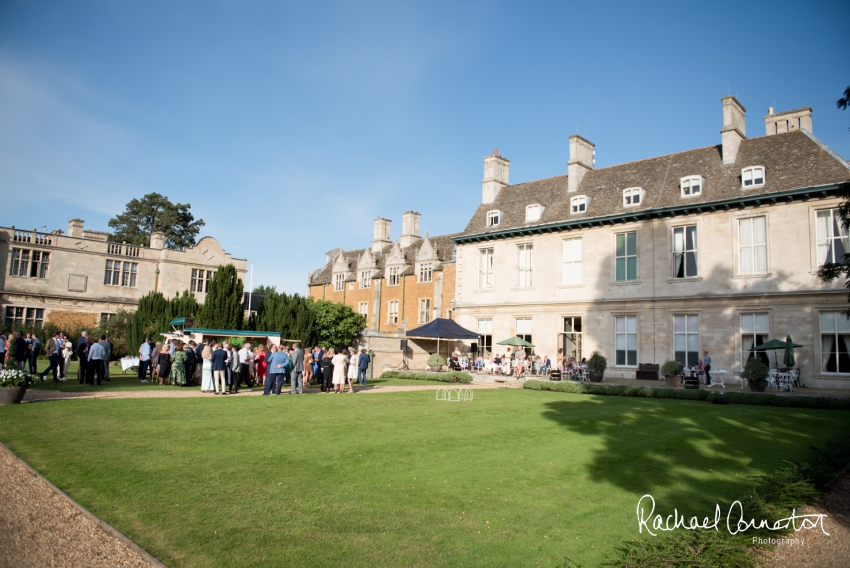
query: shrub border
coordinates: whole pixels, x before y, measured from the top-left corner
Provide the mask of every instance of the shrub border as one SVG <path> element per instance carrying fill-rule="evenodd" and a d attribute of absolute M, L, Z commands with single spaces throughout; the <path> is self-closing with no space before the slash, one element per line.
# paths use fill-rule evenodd
<path fill-rule="evenodd" d="M 699 389 L 694 390 L 690 389 L 661 388 L 619 385 L 591 385 L 566 381 L 557 382 L 528 379 L 523 384 L 523 389 L 534 390 L 542 390 L 578 394 L 590 394 L 610 396 L 622 396 L 703 401 L 721 404 L 738 404 L 747 405 L 839 410 L 850 410 L 850 398 L 799 396 L 783 396 L 772 394 L 732 392 L 716 392 Z"/>
<path fill-rule="evenodd" d="M 403 371 L 384 371 L 379 378 L 392 378 L 412 380 L 429 380 L 450 383 L 459 383 L 468 384 L 472 382 L 472 376 L 468 373 L 461 371 L 457 371 L 434 373 Z"/>

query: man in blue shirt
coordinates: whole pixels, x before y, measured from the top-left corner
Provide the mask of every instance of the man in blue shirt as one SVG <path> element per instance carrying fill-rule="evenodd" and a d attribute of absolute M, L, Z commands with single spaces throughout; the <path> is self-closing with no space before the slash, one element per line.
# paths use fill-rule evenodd
<path fill-rule="evenodd" d="M 279 395 L 282 387 L 284 377 L 289 371 L 291 364 L 289 357 L 283 351 L 279 350 L 278 346 L 273 344 L 270 353 L 266 358 L 267 370 L 267 379 L 264 386 L 264 395 L 269 395 L 272 388 L 274 388 L 274 394 Z"/>

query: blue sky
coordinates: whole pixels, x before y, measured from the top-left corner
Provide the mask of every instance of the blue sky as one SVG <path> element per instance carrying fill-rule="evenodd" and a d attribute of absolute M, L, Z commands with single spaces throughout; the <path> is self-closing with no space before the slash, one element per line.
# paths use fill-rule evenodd
<path fill-rule="evenodd" d="M 3 0 L 0 11 L 0 224 L 63 230 L 74 216 L 98 231 L 133 198 L 154 191 L 191 206 L 194 215 L 207 221 L 201 235 L 214 235 L 228 252 L 255 262 L 254 284 L 276 285 L 278 290 L 305 293 L 307 273 L 322 265 L 327 249 L 368 247 L 375 216 L 390 217 L 397 238 L 404 210 L 420 211 L 422 229 L 433 235 L 461 231 L 480 200 L 484 157 L 496 148 L 511 161 L 512 184 L 566 173 L 569 135 L 578 131 L 596 144 L 598 167 L 720 143 L 721 97 L 734 93 L 747 109 L 747 134 L 761 137 L 768 105 L 783 110 L 812 105 L 814 134 L 845 158 L 850 157 L 850 111 L 836 110 L 835 102 L 850 83 L 848 2 L 295 2 L 230 1 L 210 2 L 51 2 Z"/>

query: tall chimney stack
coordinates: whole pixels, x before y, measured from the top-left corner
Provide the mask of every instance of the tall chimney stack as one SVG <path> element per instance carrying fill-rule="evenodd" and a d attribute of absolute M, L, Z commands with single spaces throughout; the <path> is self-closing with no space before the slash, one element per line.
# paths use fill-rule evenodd
<path fill-rule="evenodd" d="M 420 233 L 420 213 L 412 211 L 408 211 L 403 214 L 402 221 L 402 230 L 400 240 L 400 245 L 402 248 L 406 248 L 421 238 Z"/>
<path fill-rule="evenodd" d="M 482 184 L 482 204 L 486 204 L 493 203 L 501 189 L 509 185 L 509 160 L 498 155 L 498 149 L 494 149 L 494 154 L 484 158 L 484 178 Z"/>
<path fill-rule="evenodd" d="M 812 133 L 812 107 L 807 107 L 778 113 L 774 113 L 773 107 L 769 107 L 767 116 L 765 116 L 765 129 L 768 136 L 796 130 L 805 130 Z"/>
<path fill-rule="evenodd" d="M 746 139 L 745 128 L 745 114 L 746 110 L 734 96 L 722 97 L 723 109 L 723 127 L 720 131 L 722 135 L 722 164 L 731 164 L 735 163 L 739 147 L 742 140 Z"/>
<path fill-rule="evenodd" d="M 75 238 L 82 238 L 83 229 L 84 225 L 84 220 L 76 218 L 69 221 L 68 228 L 68 236 Z"/>
<path fill-rule="evenodd" d="M 383 218 L 377 218 L 374 222 L 374 227 L 372 245 L 372 252 L 377 253 L 382 251 L 387 247 L 391 245 L 391 220 Z"/>
<path fill-rule="evenodd" d="M 576 192 L 585 174 L 594 168 L 595 164 L 595 145 L 588 140 L 577 134 L 569 136 L 568 186 L 568 192 Z"/>

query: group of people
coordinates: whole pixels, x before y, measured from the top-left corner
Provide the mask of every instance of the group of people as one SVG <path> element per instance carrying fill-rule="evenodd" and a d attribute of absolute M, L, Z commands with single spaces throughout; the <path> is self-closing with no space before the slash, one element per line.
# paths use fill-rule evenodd
<path fill-rule="evenodd" d="M 348 392 L 354 392 L 353 380 L 365 386 L 367 372 L 371 360 L 365 348 L 358 354 L 352 347 L 338 352 L 317 346 L 305 352 L 298 342 L 289 347 L 254 345 L 247 341 L 240 347 L 224 341 L 212 340 L 200 343 L 170 339 L 163 344 L 148 338 L 139 348 L 139 377 L 142 382 L 156 381 L 160 384 L 189 386 L 193 380 L 200 382 L 202 392 L 218 395 L 236 394 L 243 383 L 248 387 L 263 386 L 264 395 L 281 394 L 283 383 L 290 383 L 290 394 L 302 394 L 304 386 L 310 386 L 314 381 L 320 385 L 322 392 L 345 392 L 346 382 L 349 387 Z"/>
<path fill-rule="evenodd" d="M 529 358 L 523 349 L 518 349 L 513 352 L 508 348 L 505 355 L 497 354 L 479 355 L 474 364 L 475 369 L 482 372 L 500 375 L 513 376 L 520 379 L 533 370 L 535 364 Z M 537 373 L 546 374 L 551 366 L 551 362 L 545 354 L 537 363 L 538 364 Z"/>
<path fill-rule="evenodd" d="M 110 381 L 108 363 L 111 357 L 113 346 L 105 334 L 98 340 L 93 340 L 85 330 L 75 343 L 69 340 L 64 333 L 57 331 L 43 344 L 35 334 L 28 333 L 24 336 L 20 331 L 7 335 L 0 332 L 0 367 L 4 364 L 10 341 L 15 347 L 15 362 L 18 370 L 27 371 L 31 374 L 37 374 L 43 382 L 48 374 L 52 374 L 54 382 L 67 382 L 66 374 L 71 362 L 72 357 L 75 353 L 79 359 L 78 376 L 79 384 L 101 384 L 102 380 Z M 39 373 L 38 368 L 38 359 L 42 352 L 48 356 L 48 367 Z"/>

